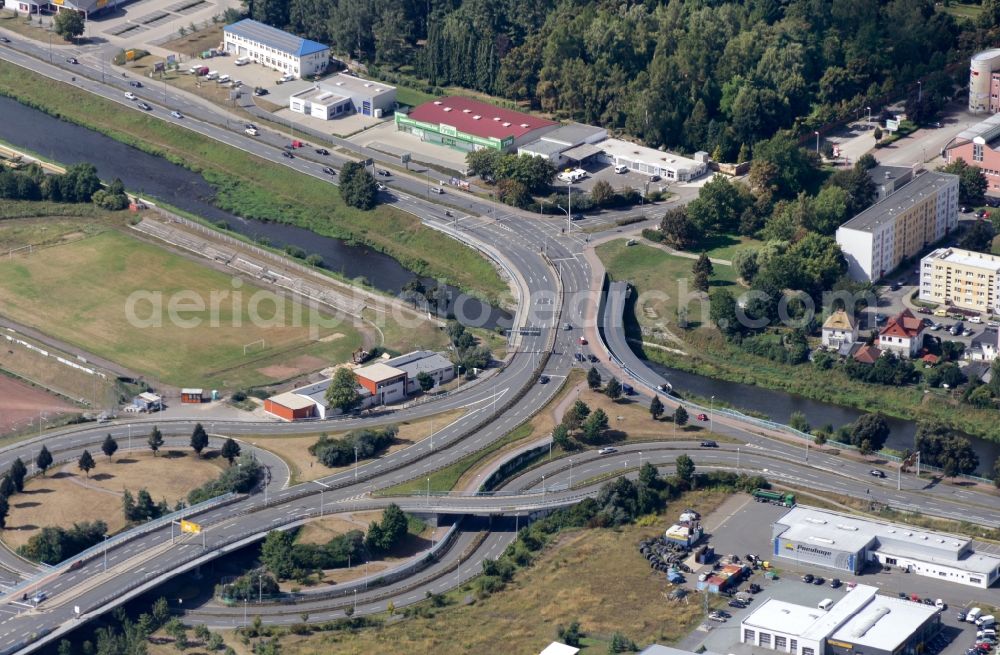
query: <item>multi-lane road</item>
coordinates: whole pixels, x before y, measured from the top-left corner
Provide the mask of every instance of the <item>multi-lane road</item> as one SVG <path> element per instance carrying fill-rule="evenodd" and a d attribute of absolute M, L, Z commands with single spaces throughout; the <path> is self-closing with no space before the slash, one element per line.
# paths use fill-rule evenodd
<path fill-rule="evenodd" d="M 669 442 L 628 445 L 610 457 L 589 453 L 552 461 L 506 483 L 503 494 L 486 496 L 430 495 L 389 499 L 374 497 L 373 492 L 430 473 L 496 441 L 551 400 L 560 385 L 534 383 L 539 371 L 557 381 L 572 369 L 582 327 L 595 321 L 598 294 L 590 288 L 590 270 L 582 255 L 587 239 L 583 234 L 563 232 L 563 221 L 526 216 L 515 210 L 499 211 L 474 196 L 456 193 L 444 195 L 449 209 L 431 203 L 420 180 L 397 174 L 381 199 L 419 217 L 424 223 L 485 252 L 509 275 L 518 300 L 517 327 L 524 327 L 505 368 L 490 379 L 436 401 L 370 419 L 347 418 L 314 426 L 316 430 L 343 429 L 425 416 L 456 407 L 467 408 L 466 415 L 420 443 L 315 482 L 289 486 L 287 473 L 279 459 L 260 451 L 272 474 L 266 491 L 205 510 L 194 517 L 203 527 L 203 535 L 170 538 L 174 529 L 167 524 L 114 544 L 69 570 L 43 571 L 17 586 L 0 607 L 0 652 L 24 652 L 168 578 L 259 538 L 269 529 L 289 526 L 320 514 L 385 506 L 391 499 L 410 511 L 469 515 L 435 565 L 388 585 L 358 589 L 349 595 L 303 600 L 292 612 L 278 606 L 253 608 L 271 622 L 296 621 L 304 610 L 314 621 L 342 615 L 348 603 L 361 611 L 381 611 L 391 599 L 397 607 L 454 585 L 479 573 L 483 558 L 495 558 L 514 536 L 510 518 L 484 519 L 473 516 L 527 514 L 535 510 L 568 504 L 596 491 L 600 479 L 616 472 L 633 475 L 641 460 L 670 467 L 679 453 L 689 453 L 701 467 L 763 472 L 773 479 L 852 496 L 869 497 L 903 508 L 1000 525 L 1000 509 L 989 495 L 929 486 L 915 479 L 881 480 L 869 478 L 866 464 L 812 452 L 756 432 L 732 418 L 714 420 L 715 432 L 733 437 L 735 442 L 710 451 L 691 443 Z M 327 178 L 321 167 L 344 161 L 334 156 L 322 162 L 281 157 L 280 148 L 288 139 L 275 133 L 256 138 L 242 135 L 237 118 L 173 89 L 138 89 L 137 93 L 155 107 L 152 115 L 307 174 Z M 0 46 L 0 57 L 124 104 L 127 80 L 103 73 L 93 51 L 76 52 L 82 65 L 49 66 L 43 47 L 18 42 L 14 48 Z M 81 449 L 99 442 L 109 430 L 107 425 L 55 431 L 40 439 L 62 460 L 72 460 Z M 302 431 L 301 426 L 216 421 L 207 425 L 214 436 Z M 229 626 L 245 619 L 246 607 L 198 609 L 192 619 Z M 37 438 L 0 451 L 0 470 L 17 456 L 30 461 L 40 445 Z M 9 569 L 8 582 L 32 573 L 32 567 L 8 554 L 0 556 L 0 564 Z M 144 442 L 148 420 L 109 428 L 121 443 L 133 431 Z M 171 439 L 189 436 L 194 420 L 159 423 Z M 42 590 L 50 597 L 34 609 L 20 599 Z M 361 156 L 382 158 L 344 142 Z M 185 119 L 169 117 L 172 109 L 181 110 Z"/>

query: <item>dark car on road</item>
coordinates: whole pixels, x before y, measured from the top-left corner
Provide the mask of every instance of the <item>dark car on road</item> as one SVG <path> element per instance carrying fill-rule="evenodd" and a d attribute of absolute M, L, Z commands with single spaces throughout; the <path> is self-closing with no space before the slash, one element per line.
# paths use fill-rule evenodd
<path fill-rule="evenodd" d="M 539 378 L 539 383 L 542 384 L 547 384 L 550 380 L 550 378 L 546 375 L 541 375 Z"/>
<path fill-rule="evenodd" d="M 700 442 L 700 447 L 707 448 L 715 448 L 719 446 L 715 441 L 709 440 L 704 440 Z"/>
<path fill-rule="evenodd" d="M 79 63 L 77 59 L 78 58 L 72 57 L 66 59 L 66 62 L 74 65 Z"/>
<path fill-rule="evenodd" d="M 130 81 L 128 85 L 134 88 L 142 88 L 143 84 L 139 81 Z"/>
<path fill-rule="evenodd" d="M 282 152 L 283 156 L 287 158 L 294 158 L 294 154 L 293 154 L 287 150 Z"/>
<path fill-rule="evenodd" d="M 332 175 L 336 175 L 336 170 L 330 167 L 325 167 L 321 170 L 325 173 L 332 176 Z"/>
<path fill-rule="evenodd" d="M 327 149 L 323 148 L 316 148 L 315 152 L 320 155 L 327 156 L 329 155 L 329 151 Z"/>
<path fill-rule="evenodd" d="M 144 102 L 140 102 L 136 105 L 141 109 L 146 111 L 150 111 L 153 110 L 151 106 Z"/>
<path fill-rule="evenodd" d="M 882 471 L 877 469 L 872 469 L 869 474 L 873 477 L 881 478 L 885 478 L 886 474 Z"/>
<path fill-rule="evenodd" d="M 1 36 L 0 37 L 0 43 L 9 43 L 11 42 L 9 38 Z"/>
<path fill-rule="evenodd" d="M 387 170 L 383 169 L 379 169 L 376 173 L 380 176 L 387 177 L 391 175 L 391 173 Z"/>

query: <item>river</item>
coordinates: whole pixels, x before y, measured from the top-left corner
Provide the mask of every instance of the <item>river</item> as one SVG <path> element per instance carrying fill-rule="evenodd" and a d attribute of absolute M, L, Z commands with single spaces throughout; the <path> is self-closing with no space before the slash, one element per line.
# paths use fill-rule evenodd
<path fill-rule="evenodd" d="M 795 411 L 805 415 L 811 426 L 820 427 L 829 424 L 836 428 L 853 422 L 865 412 L 853 408 L 809 399 L 795 394 L 744 384 L 720 380 L 671 368 L 652 361 L 646 361 L 649 366 L 669 380 L 679 395 L 693 394 L 707 398 L 714 396 L 737 409 L 746 409 L 766 414 L 769 419 L 787 424 Z M 886 446 L 899 450 L 913 449 L 916 426 L 915 422 L 892 417 L 886 417 L 891 431 Z M 1000 455 L 1000 443 L 966 435 L 972 444 L 980 460 L 979 474 L 987 474 L 993 463 Z"/>
<path fill-rule="evenodd" d="M 351 245 L 339 239 L 321 236 L 309 230 L 291 225 L 247 219 L 230 214 L 213 205 L 214 189 L 198 174 L 161 158 L 144 152 L 92 130 L 53 117 L 8 98 L 0 96 L 0 139 L 60 164 L 93 163 L 103 180 L 121 179 L 127 188 L 212 221 L 223 221 L 234 231 L 255 239 L 265 238 L 271 246 L 279 248 L 290 245 L 321 256 L 326 268 L 352 279 L 362 277 L 375 288 L 395 295 L 416 275 L 391 257 L 367 247 Z M 466 316 L 479 317 L 488 306 L 449 285 L 448 289 L 453 305 L 460 304 Z M 490 307 L 485 327 L 510 324 L 510 313 Z M 437 283 L 428 277 L 423 283 L 429 288 Z"/>

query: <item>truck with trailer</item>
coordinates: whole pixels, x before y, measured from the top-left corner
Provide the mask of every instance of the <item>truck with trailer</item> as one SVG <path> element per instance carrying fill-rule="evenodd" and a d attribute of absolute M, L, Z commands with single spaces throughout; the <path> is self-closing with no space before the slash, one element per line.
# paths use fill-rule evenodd
<path fill-rule="evenodd" d="M 794 494 L 788 493 L 784 493 L 762 489 L 757 489 L 751 493 L 757 502 L 761 502 L 773 504 L 791 508 L 795 506 L 795 498 Z"/>

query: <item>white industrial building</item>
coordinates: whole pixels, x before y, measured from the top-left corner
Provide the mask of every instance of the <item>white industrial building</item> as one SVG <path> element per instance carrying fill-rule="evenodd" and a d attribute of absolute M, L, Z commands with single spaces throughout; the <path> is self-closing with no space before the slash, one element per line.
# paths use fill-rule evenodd
<path fill-rule="evenodd" d="M 330 50 L 328 46 L 289 33 L 251 19 L 245 19 L 224 27 L 224 50 L 238 57 L 246 57 L 257 63 L 293 76 L 297 78 L 306 77 L 324 72 L 329 64 Z"/>
<path fill-rule="evenodd" d="M 340 73 L 313 86 L 289 96 L 289 109 L 293 111 L 324 120 L 328 120 L 350 114 L 358 114 L 380 118 L 391 114 L 396 104 L 396 88 L 386 84 L 371 81 L 343 73 Z"/>
<path fill-rule="evenodd" d="M 653 149 L 615 138 L 608 138 L 596 144 L 602 153 L 597 157 L 605 163 L 617 166 L 622 165 L 633 171 L 650 175 L 657 175 L 664 179 L 684 182 L 696 179 L 708 171 L 708 154 L 704 152 L 695 153 L 694 158 L 688 158 L 669 152 Z"/>
<path fill-rule="evenodd" d="M 413 394 L 420 390 L 418 376 L 422 373 L 427 373 L 434 381 L 436 387 L 455 379 L 455 366 L 449 359 L 436 352 L 421 350 L 385 360 L 384 364 L 406 373 L 406 394 Z"/>
<path fill-rule="evenodd" d="M 595 145 L 607 139 L 608 135 L 607 130 L 603 128 L 577 123 L 571 123 L 544 134 L 537 140 L 521 146 L 517 149 L 518 154 L 526 154 L 547 159 L 557 168 L 570 163 L 577 165 L 586 161 L 600 154 L 601 150 Z"/>
<path fill-rule="evenodd" d="M 878 595 L 876 586 L 858 585 L 827 610 L 771 599 L 766 600 L 741 622 L 740 642 L 759 648 L 796 655 L 912 655 L 922 652 L 924 645 L 941 629 L 938 608 L 907 600 Z"/>
<path fill-rule="evenodd" d="M 1000 557 L 975 552 L 971 538 L 917 529 L 913 527 L 868 519 L 800 505 L 792 509 L 772 525 L 773 553 L 775 557 L 852 573 L 859 573 L 869 561 L 945 581 L 987 589 L 1000 578 Z"/>

